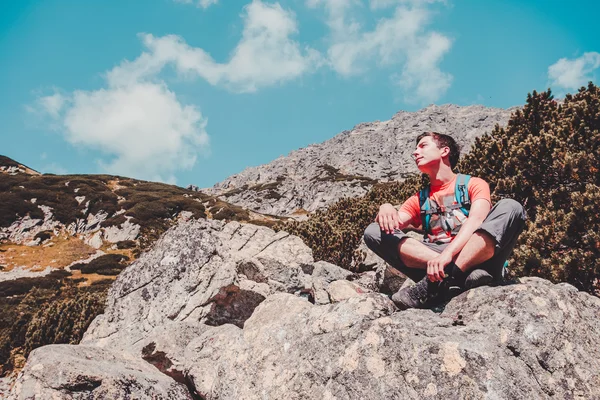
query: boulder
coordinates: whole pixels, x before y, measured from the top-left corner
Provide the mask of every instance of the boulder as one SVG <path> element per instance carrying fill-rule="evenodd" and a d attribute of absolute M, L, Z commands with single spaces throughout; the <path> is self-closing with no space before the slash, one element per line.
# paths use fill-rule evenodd
<path fill-rule="evenodd" d="M 356 297 L 362 294 L 368 292 L 357 284 L 353 282 L 339 280 L 330 283 L 327 287 L 327 293 L 328 293 L 332 303 L 339 302 L 348 299 L 352 297 Z"/>
<path fill-rule="evenodd" d="M 148 363 L 140 359 L 122 357 L 108 350 L 95 347 L 68 345 L 49 345 L 37 349 L 30 353 L 27 364 L 18 377 L 8 399 L 12 400 L 25 399 L 38 400 L 51 399 L 193 399 L 187 387 L 173 380 Z"/>
<path fill-rule="evenodd" d="M 397 312 L 389 299 L 381 294 L 365 294 L 334 304 L 318 306 L 288 294 L 274 294 L 260 304 L 242 329 L 229 324 L 212 329 L 190 343 L 185 352 L 185 363 L 191 382 L 204 398 L 223 399 L 259 399 L 270 398 L 303 399 L 474 398 L 600 398 L 600 350 L 597 345 L 600 339 L 600 300 L 565 284 L 556 285 L 533 277 L 515 285 L 474 289 L 452 300 L 440 314 L 425 309 Z"/>
<path fill-rule="evenodd" d="M 117 243 L 123 241 L 134 240 L 138 237 L 141 228 L 139 224 L 132 223 L 129 219 L 123 223 L 119 226 L 109 226 L 104 229 L 104 238 L 107 242 L 112 243 Z"/>
<path fill-rule="evenodd" d="M 228 223 L 212 220 L 190 220 L 179 224 L 167 232 L 149 252 L 145 253 L 119 275 L 109 292 L 105 313 L 95 319 L 82 340 L 83 344 L 103 346 L 129 351 L 133 343 L 145 342 L 154 329 L 174 322 L 203 323 L 214 325 L 229 323 L 242 327 L 253 311 L 266 297 L 277 292 L 295 293 L 312 292 L 320 304 L 330 302 L 325 289 L 330 282 L 351 277 L 350 272 L 332 264 L 324 262 L 314 262 L 311 251 L 299 238 L 282 231 L 276 233 L 269 228 L 232 222 Z"/>

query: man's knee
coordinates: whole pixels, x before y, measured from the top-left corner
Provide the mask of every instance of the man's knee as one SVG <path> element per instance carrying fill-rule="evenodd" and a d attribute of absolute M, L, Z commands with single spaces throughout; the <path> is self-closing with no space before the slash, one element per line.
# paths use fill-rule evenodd
<path fill-rule="evenodd" d="M 506 213 L 510 215 L 514 218 L 523 220 L 524 221 L 527 219 L 526 212 L 524 208 L 520 203 L 515 200 L 511 199 L 502 199 L 497 203 L 496 207 L 500 208 Z"/>
<path fill-rule="evenodd" d="M 377 222 L 372 223 L 365 229 L 363 237 L 366 245 L 371 249 L 375 246 L 379 245 L 381 242 L 381 231 L 380 227 Z"/>

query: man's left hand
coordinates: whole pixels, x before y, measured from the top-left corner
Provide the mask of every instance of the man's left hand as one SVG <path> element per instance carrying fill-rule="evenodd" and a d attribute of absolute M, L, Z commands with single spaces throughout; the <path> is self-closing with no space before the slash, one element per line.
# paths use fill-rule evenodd
<path fill-rule="evenodd" d="M 445 278 L 445 274 L 444 269 L 452 260 L 452 256 L 444 253 L 442 253 L 433 259 L 427 262 L 427 273 L 428 279 L 432 282 L 441 281 Z"/>

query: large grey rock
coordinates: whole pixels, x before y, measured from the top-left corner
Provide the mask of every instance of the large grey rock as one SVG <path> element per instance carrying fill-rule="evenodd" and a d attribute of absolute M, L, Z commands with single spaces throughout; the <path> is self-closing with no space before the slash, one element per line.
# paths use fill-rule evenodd
<path fill-rule="evenodd" d="M 141 228 L 140 225 L 130 222 L 130 218 L 119 226 L 110 226 L 105 228 L 103 236 L 106 241 L 112 243 L 117 243 L 123 241 L 134 240 L 138 237 Z"/>
<path fill-rule="evenodd" d="M 474 289 L 452 300 L 440 315 L 426 309 L 393 313 L 395 308 L 389 299 L 379 294 L 367 294 L 330 305 L 316 306 L 286 293 L 269 296 L 255 311 L 242 330 L 232 325 L 223 325 L 206 332 L 188 345 L 185 354 L 187 371 L 198 392 L 208 399 L 373 399 L 406 398 L 491 399 L 600 398 L 600 350 L 597 345 L 600 340 L 600 299 L 578 291 L 568 284 L 554 285 L 540 279 L 525 279 L 524 284 Z"/>
<path fill-rule="evenodd" d="M 34 350 L 29 356 L 27 364 L 20 374 L 8 398 L 12 400 L 83 399 L 192 399 L 190 392 L 184 385 L 176 382 L 143 360 L 123 357 L 105 349 L 94 347 L 67 345 L 49 345 Z"/>
<path fill-rule="evenodd" d="M 93 344 L 130 351 L 132 343 L 149 344 L 156 328 L 174 323 L 204 323 L 215 325 L 230 323 L 242 326 L 257 305 L 270 295 L 277 292 L 298 293 L 305 291 L 317 294 L 320 303 L 329 303 L 329 296 L 322 292 L 331 281 L 349 278 L 351 273 L 337 266 L 324 262 L 314 262 L 311 251 L 299 238 L 282 231 L 276 233 L 269 228 L 232 222 L 227 223 L 211 220 L 194 220 L 182 223 L 170 230 L 157 242 L 152 250 L 144 254 L 120 274 L 110 290 L 104 314 L 96 318 L 84 336 L 82 343 Z"/>
<path fill-rule="evenodd" d="M 496 124 L 505 125 L 514 109 L 488 108 L 481 106 L 432 105 L 416 112 L 399 112 L 390 120 L 359 124 L 349 131 L 345 131 L 327 141 L 294 151 L 267 164 L 249 168 L 218 183 L 212 188 L 202 189 L 206 194 L 217 195 L 229 202 L 258 212 L 276 215 L 291 215 L 301 217 L 307 212 L 323 208 L 344 197 L 356 197 L 365 194 L 376 181 L 402 180 L 407 173 L 418 172 L 411 158 L 415 139 L 420 133 L 431 130 L 452 135 L 468 151 L 476 138 L 493 129 Z"/>
<path fill-rule="evenodd" d="M 354 326 L 391 314 L 396 309 L 388 299 L 378 294 L 352 298 L 346 301 L 327 306 L 313 306 L 309 302 L 288 294 L 277 294 L 270 297 L 257 308 L 242 330 L 232 325 L 225 325 L 212 329 L 189 344 L 185 352 L 187 369 L 191 382 L 204 398 L 223 399 L 287 398 L 292 399 L 323 399 L 324 374 L 331 373 L 329 365 L 340 355 L 335 353 L 334 358 L 326 359 L 339 350 L 339 343 L 331 342 L 332 336 L 344 336 Z M 348 341 L 344 346 L 352 344 Z"/>

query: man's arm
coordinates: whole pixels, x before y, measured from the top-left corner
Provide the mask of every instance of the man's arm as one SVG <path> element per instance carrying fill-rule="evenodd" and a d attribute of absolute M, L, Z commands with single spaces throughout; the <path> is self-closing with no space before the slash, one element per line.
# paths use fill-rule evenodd
<path fill-rule="evenodd" d="M 435 258 L 429 261 L 427 267 L 427 272 L 428 276 L 431 281 L 440 281 L 444 279 L 444 269 L 460 252 L 476 230 L 479 228 L 489 213 L 491 206 L 490 202 L 486 199 L 481 198 L 474 201 L 469 211 L 469 217 L 462 225 L 457 235 L 447 247 Z"/>
<path fill-rule="evenodd" d="M 491 206 L 488 200 L 482 199 L 478 199 L 473 202 L 469 212 L 469 216 L 465 222 L 462 225 L 458 233 L 449 245 L 442 252 L 449 255 L 453 258 L 460 252 L 473 234 L 481 225 L 491 210 Z"/>
<path fill-rule="evenodd" d="M 381 229 L 387 233 L 392 234 L 394 229 L 404 229 L 410 225 L 412 219 L 411 215 L 403 211 L 397 211 L 391 204 L 387 203 L 380 206 L 380 211 L 376 217 L 375 221 L 379 223 Z"/>

